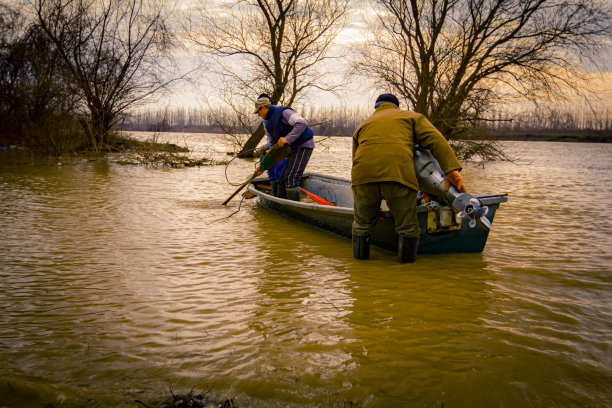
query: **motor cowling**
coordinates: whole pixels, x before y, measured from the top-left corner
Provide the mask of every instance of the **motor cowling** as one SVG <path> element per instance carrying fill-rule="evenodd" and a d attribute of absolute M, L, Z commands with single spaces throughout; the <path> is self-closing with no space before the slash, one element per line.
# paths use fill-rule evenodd
<path fill-rule="evenodd" d="M 457 212 L 457 217 L 470 219 L 469 226 L 472 228 L 478 225 L 485 230 L 490 230 L 491 224 L 487 218 L 488 208 L 477 198 L 468 193 L 460 193 L 455 187 L 451 186 L 448 191 L 445 191 L 445 176 L 439 164 L 430 151 L 419 146 L 416 146 L 413 161 L 415 170 L 421 191 L 431 196 L 435 196 L 447 200 Z"/>

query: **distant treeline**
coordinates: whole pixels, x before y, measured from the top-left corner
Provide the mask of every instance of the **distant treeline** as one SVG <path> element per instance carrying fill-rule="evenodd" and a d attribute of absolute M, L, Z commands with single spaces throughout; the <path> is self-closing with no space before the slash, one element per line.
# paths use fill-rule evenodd
<path fill-rule="evenodd" d="M 593 109 L 581 108 L 577 104 L 573 107 L 568 105 L 561 104 L 557 108 L 543 108 L 520 112 L 511 116 L 511 120 L 507 120 L 509 113 L 499 110 L 494 117 L 494 121 L 488 122 L 486 126 L 497 140 L 519 140 L 552 141 L 604 142 L 612 142 L 612 111 L 606 108 Z"/>
<path fill-rule="evenodd" d="M 548 109 L 533 110 L 517 113 L 513 113 L 499 109 L 490 117 L 480 123 L 478 132 L 474 132 L 476 137 L 489 138 L 500 140 L 534 140 L 612 142 L 612 112 L 607 111 L 593 112 Z M 223 133 L 232 119 L 232 112 L 227 110 L 212 111 L 200 108 L 173 107 L 162 109 L 149 109 L 129 116 L 123 123 L 123 130 L 166 132 L 184 132 Z M 351 136 L 360 122 L 372 114 L 372 109 L 364 107 L 317 107 L 300 110 L 300 114 L 306 118 L 316 135 L 327 136 Z M 240 127 L 236 126 L 236 132 Z"/>
<path fill-rule="evenodd" d="M 235 116 L 232 111 L 220 109 L 215 111 L 198 108 L 173 107 L 169 108 L 144 110 L 126 117 L 122 125 L 122 130 L 168 132 L 186 132 L 223 133 L 228 130 L 238 132 L 243 128 L 241 123 L 232 128 Z M 372 112 L 365 108 L 338 108 L 334 107 L 328 108 L 319 107 L 299 110 L 299 114 L 303 116 L 317 135 L 334 136 L 350 136 L 361 121 L 362 121 Z M 256 129 L 258 123 L 256 120 L 252 130 Z"/>

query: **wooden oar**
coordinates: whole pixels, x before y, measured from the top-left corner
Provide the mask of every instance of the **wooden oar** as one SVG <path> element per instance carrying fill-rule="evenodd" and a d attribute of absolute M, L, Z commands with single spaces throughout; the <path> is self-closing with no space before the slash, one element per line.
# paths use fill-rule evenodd
<path fill-rule="evenodd" d="M 225 205 L 237 194 L 247 185 L 252 181 L 252 179 L 256 177 L 257 172 L 254 172 L 254 174 L 248 178 L 245 182 L 238 187 L 238 189 L 233 192 L 221 205 Z"/>
<path fill-rule="evenodd" d="M 262 159 L 259 166 L 259 171 L 261 172 L 265 171 L 281 162 L 284 159 L 290 154 L 291 150 L 290 146 L 287 143 L 284 147 L 279 147 L 276 143 Z M 255 171 L 252 176 L 251 176 L 234 191 L 221 205 L 225 205 L 246 186 L 257 176 L 257 171 Z"/>

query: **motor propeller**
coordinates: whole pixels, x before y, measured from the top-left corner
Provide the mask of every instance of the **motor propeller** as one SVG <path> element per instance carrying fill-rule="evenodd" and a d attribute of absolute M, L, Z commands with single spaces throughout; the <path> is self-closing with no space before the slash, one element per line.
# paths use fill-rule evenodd
<path fill-rule="evenodd" d="M 482 203 L 478 198 L 474 197 L 467 193 L 462 193 L 453 202 L 453 207 L 458 211 L 457 218 L 459 220 L 466 218 L 470 219 L 468 226 L 473 229 L 477 225 L 485 230 L 490 230 L 492 226 L 486 215 L 490 209 Z"/>

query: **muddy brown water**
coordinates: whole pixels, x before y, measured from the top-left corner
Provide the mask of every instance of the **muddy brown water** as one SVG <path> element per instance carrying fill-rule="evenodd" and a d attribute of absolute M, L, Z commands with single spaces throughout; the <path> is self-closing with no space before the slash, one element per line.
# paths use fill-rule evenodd
<path fill-rule="evenodd" d="M 0 407 L 90 407 L 132 407 L 137 399 L 153 404 L 169 396 L 169 386 L 176 392 L 214 388 L 209 395 L 221 402 L 230 393 L 237 407 L 607 407 L 612 405 L 612 224 L 612 144 L 504 142 L 506 150 L 517 162 L 496 162 L 480 167 L 467 163 L 462 173 L 469 191 L 476 193 L 509 193 L 509 201 L 500 206 L 483 254 L 421 255 L 413 265 L 399 265 L 391 253 L 374 249 L 368 262 L 353 260 L 350 241 L 269 212 L 252 200 L 245 200 L 237 214 L 239 198 L 226 207 L 219 205 L 236 188 L 227 184 L 225 166 L 171 169 L 119 165 L 112 160 L 29 160 L 8 151 L 0 154 Z M 350 177 L 350 138 L 337 138 L 318 143 L 308 170 L 345 177 Z M 224 158 L 225 145 L 214 135 L 166 135 L 164 139 L 189 145 L 195 153 Z M 252 170 L 254 162 L 238 159 L 227 168 L 227 178 L 240 184 Z"/>

